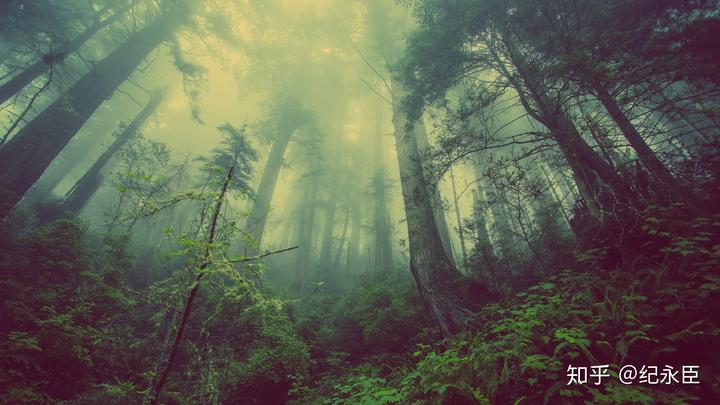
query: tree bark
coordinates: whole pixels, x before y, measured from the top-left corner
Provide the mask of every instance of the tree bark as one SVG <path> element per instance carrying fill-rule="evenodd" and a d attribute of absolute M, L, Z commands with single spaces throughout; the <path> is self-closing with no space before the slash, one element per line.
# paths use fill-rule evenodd
<path fill-rule="evenodd" d="M 53 103 L 28 124 L 0 149 L 0 182 L 5 183 L 12 195 L 8 204 L 13 207 L 45 170 L 99 106 L 110 97 L 117 87 L 129 77 L 137 66 L 150 52 L 167 39 L 180 20 L 173 12 L 169 11 L 159 17 L 142 30 L 132 35 L 128 40 L 100 62 L 61 97 Z M 0 212 L 0 218 L 7 216 L 9 212 Z"/>
<path fill-rule="evenodd" d="M 655 187 L 658 194 L 663 195 L 671 199 L 680 199 L 687 200 L 692 194 L 676 180 L 672 174 L 657 157 L 625 114 L 620 108 L 605 86 L 596 78 L 591 81 L 594 90 L 597 96 L 613 120 L 618 126 L 623 134 L 635 151 L 640 160 L 650 173 L 660 183 L 660 187 Z"/>
<path fill-rule="evenodd" d="M 462 329 L 472 312 L 473 306 L 470 296 L 468 280 L 461 275 L 450 259 L 443 245 L 440 233 L 437 226 L 432 192 L 427 183 L 416 136 L 414 132 L 417 123 L 409 121 L 406 113 L 403 109 L 402 102 L 405 92 L 397 83 L 393 82 L 393 120 L 403 198 L 408 229 L 410 257 L 410 268 L 419 291 L 431 313 L 439 329 L 444 336 L 450 336 Z M 487 296 L 481 297 L 476 296 L 477 300 L 487 299 Z M 482 292 L 489 295 L 487 291 Z"/>
<path fill-rule="evenodd" d="M 48 71 L 53 64 L 60 62 L 68 56 L 76 51 L 99 31 L 110 25 L 115 21 L 123 14 L 123 10 L 118 10 L 109 17 L 103 20 L 95 22 L 76 37 L 55 53 L 51 55 L 46 55 L 0 86 L 0 105 L 4 103 L 21 90 L 36 79 Z"/>
<path fill-rule="evenodd" d="M 475 225 L 475 236 L 476 240 L 475 247 L 484 265 L 490 279 L 497 284 L 497 259 L 494 252 L 493 246 L 488 233 L 485 208 L 485 204 L 481 197 L 481 192 L 478 190 L 473 190 L 473 214 Z M 481 278 L 487 276 L 484 274 L 477 274 Z M 477 270 L 483 270 L 478 267 Z"/>
<path fill-rule="evenodd" d="M 303 203 L 299 210 L 301 217 L 297 229 L 297 235 L 298 255 L 294 286 L 302 295 L 305 291 L 310 269 L 309 263 L 312 252 L 312 238 L 315 219 L 317 184 L 317 179 L 309 178 L 309 183 L 306 187 L 303 194 Z"/>
<path fill-rule="evenodd" d="M 79 213 L 99 187 L 102 181 L 101 171 L 106 166 L 108 162 L 114 155 L 118 151 L 131 139 L 137 134 L 142 126 L 149 116 L 153 114 L 156 109 L 161 102 L 164 96 L 162 92 L 157 92 L 148 103 L 137 115 L 129 125 L 125 127 L 108 148 L 66 194 L 62 207 L 66 210 L 76 214 Z"/>
<path fill-rule="evenodd" d="M 374 173 L 373 184 L 374 198 L 373 229 L 374 235 L 373 242 L 373 268 L 380 271 L 387 272 L 392 269 L 392 250 L 388 215 L 386 203 L 386 188 L 384 158 L 384 136 L 382 128 L 382 108 L 383 104 L 376 102 L 374 137 Z"/>
<path fill-rule="evenodd" d="M 350 274 L 352 271 L 357 270 L 360 260 L 360 241 L 362 230 L 362 216 L 361 209 L 358 198 L 353 198 L 350 206 L 351 224 L 351 231 L 350 238 L 348 242 L 346 262 L 346 273 Z"/>
<path fill-rule="evenodd" d="M 427 151 L 430 146 L 425 126 L 422 117 L 415 122 L 414 132 L 417 142 L 419 152 L 418 157 L 424 170 L 425 182 L 432 198 L 433 211 L 437 228 L 439 232 L 443 246 L 451 262 L 455 265 L 455 254 L 445 214 L 442 197 L 439 192 L 437 183 L 431 183 L 429 177 L 434 169 L 431 162 L 423 158 L 423 152 Z"/>
<path fill-rule="evenodd" d="M 247 219 L 248 229 L 248 233 L 253 240 L 250 244 L 245 247 L 245 254 L 248 256 L 256 256 L 261 250 L 263 236 L 269 213 L 271 209 L 272 198 L 282 166 L 284 162 L 284 155 L 288 145 L 295 131 L 295 128 L 283 128 L 278 138 L 274 141 L 260 181 L 250 213 Z"/>
<path fill-rule="evenodd" d="M 549 172 L 544 163 L 540 162 L 538 164 L 545 181 L 550 189 L 553 196 L 556 202 L 559 212 L 563 218 L 567 226 L 570 227 L 570 219 L 567 214 L 564 207 L 563 198 L 558 194 L 555 183 L 551 177 Z"/>
<path fill-rule="evenodd" d="M 465 238 L 461 215 L 460 213 L 458 195 L 456 189 L 455 179 L 454 174 L 451 167 L 449 171 L 452 189 L 454 210 L 456 218 L 458 229 L 458 233 L 462 255 L 463 263 L 467 263 L 467 253 L 465 243 Z"/>
<path fill-rule="evenodd" d="M 345 244 L 347 240 L 347 232 L 349 227 L 350 221 L 350 208 L 346 206 L 342 229 L 339 241 L 332 264 L 332 268 L 336 270 L 340 269 L 340 263 Z"/>
<path fill-rule="evenodd" d="M 330 271 L 330 268 L 332 264 L 332 249 L 335 224 L 336 212 L 339 189 L 338 184 L 332 184 L 331 182 L 328 198 L 325 204 L 325 221 L 323 225 L 323 232 L 319 258 L 319 267 L 321 272 L 325 274 Z M 335 176 L 331 176 L 331 180 L 335 180 Z"/>
<path fill-rule="evenodd" d="M 512 52 L 513 61 L 519 74 L 528 90 L 540 113 L 541 123 L 548 128 L 568 163 L 578 184 L 578 188 L 588 208 L 593 215 L 602 222 L 603 216 L 602 211 L 611 211 L 612 207 L 607 206 L 607 200 L 629 201 L 631 196 L 629 188 L 616 173 L 587 143 L 582 137 L 575 126 L 562 109 L 560 105 L 554 104 L 538 80 L 539 75 L 522 60 L 517 52 Z M 606 198 L 608 192 L 613 193 L 615 198 Z M 517 88 L 517 92 L 523 92 L 522 88 Z"/>

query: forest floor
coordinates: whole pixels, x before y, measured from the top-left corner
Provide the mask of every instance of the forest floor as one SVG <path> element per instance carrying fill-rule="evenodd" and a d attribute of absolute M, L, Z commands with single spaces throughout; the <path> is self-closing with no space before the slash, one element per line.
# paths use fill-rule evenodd
<path fill-rule="evenodd" d="M 220 290 L 210 285 L 200 291 L 176 365 L 162 397 L 165 404 L 212 403 L 213 399 L 232 404 L 382 404 L 405 403 L 486 404 L 600 404 L 711 403 L 719 397 L 720 291 L 720 217 L 685 219 L 662 213 L 648 218 L 642 226 L 644 254 L 622 267 L 608 267 L 607 250 L 599 246 L 576 254 L 574 264 L 480 309 L 464 332 L 444 340 L 428 316 L 410 275 L 401 269 L 365 274 L 347 291 L 319 288 L 301 299 L 281 292 L 259 291 L 240 284 Z M 184 290 L 168 279 L 142 293 L 128 288 L 122 280 L 132 268 L 122 238 L 92 236 L 80 223 L 63 220 L 20 236 L 9 236 L 4 229 L 0 252 L 0 285 L 6 293 L 1 308 L 0 382 L 3 403 L 127 404 L 142 403 L 159 360 L 165 357 L 175 304 Z M 608 366 L 606 378 L 590 372 L 586 381 L 571 380 L 573 367 Z M 637 368 L 636 375 L 624 384 L 618 371 L 627 364 Z"/>
<path fill-rule="evenodd" d="M 635 268 L 604 268 L 605 250 L 596 247 L 577 255 L 575 265 L 501 301 L 484 307 L 476 316 L 469 331 L 441 341 L 419 315 L 420 305 L 407 286 L 405 299 L 393 286 L 399 283 L 380 277 L 354 290 L 350 297 L 334 306 L 331 317 L 306 318 L 305 322 L 324 326 L 299 330 L 311 347 L 322 348 L 314 357 L 320 360 L 310 384 L 296 389 L 297 403 L 353 403 L 542 404 L 585 403 L 600 404 L 709 403 L 720 397 L 719 353 L 716 348 L 720 341 L 720 243 L 720 216 L 683 221 L 657 215 L 644 226 L 646 256 L 634 261 Z M 324 330 L 340 335 L 334 344 L 317 340 Z M 573 367 L 585 367 L 589 377 L 579 381 Z M 594 372 L 592 367 L 607 365 L 607 371 Z M 345 323 L 354 318 L 355 331 Z M 622 367 L 633 371 L 619 374 Z"/>

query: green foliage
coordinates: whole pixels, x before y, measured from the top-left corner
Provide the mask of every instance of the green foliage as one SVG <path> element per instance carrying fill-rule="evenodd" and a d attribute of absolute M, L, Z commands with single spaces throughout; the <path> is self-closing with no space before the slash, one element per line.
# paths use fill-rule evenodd
<path fill-rule="evenodd" d="M 298 337 L 290 321 L 283 301 L 269 296 L 255 296 L 252 304 L 243 307 L 240 296 L 231 296 L 222 300 L 217 308 L 215 329 L 212 334 L 212 343 L 218 347 L 226 347 L 224 357 L 230 357 L 224 379 L 228 382 L 222 397 L 245 403 L 276 403 L 286 397 L 294 379 L 302 379 L 308 373 L 309 353 L 307 345 Z M 229 329 L 226 320 L 228 315 L 234 315 L 235 323 Z"/>
<path fill-rule="evenodd" d="M 320 296 L 299 306 L 297 326 L 304 339 L 310 343 L 311 347 L 318 357 L 325 357 L 337 353 L 347 353 L 352 357 L 390 353 L 398 353 L 411 348 L 417 335 L 430 326 L 427 319 L 423 317 L 424 307 L 409 277 L 403 274 L 394 273 L 382 275 L 369 275 L 358 280 L 356 287 L 340 296 Z"/>
<path fill-rule="evenodd" d="M 352 377 L 343 383 L 335 385 L 336 395 L 331 399 L 329 403 L 336 404 L 366 404 L 370 403 L 377 404 L 394 404 L 399 403 L 403 398 L 399 390 L 388 385 L 386 380 L 382 378 L 360 375 Z"/>
<path fill-rule="evenodd" d="M 668 211 L 657 216 L 654 229 L 668 234 L 659 240 L 645 239 L 652 248 L 645 252 L 647 256 L 663 258 L 649 261 L 639 258 L 632 262 L 637 268 L 611 272 L 598 267 L 608 253 L 602 246 L 577 254 L 582 260 L 576 266 L 584 271 L 567 269 L 503 301 L 485 306 L 476 317 L 473 330 L 441 343 L 417 345 L 411 358 L 406 357 L 388 372 L 382 363 L 345 370 L 345 374 L 328 376 L 325 380 L 334 382 L 335 390 L 324 397 L 326 402 L 372 398 L 380 392 L 400 393 L 401 399 L 392 398 L 397 403 L 530 403 L 547 404 L 582 403 L 617 404 L 686 403 L 718 395 L 718 384 L 710 377 L 699 386 L 675 384 L 670 391 L 645 384 L 623 385 L 618 382 L 616 372 L 623 365 L 701 364 L 710 376 L 717 368 L 705 360 L 708 356 L 717 359 L 713 347 L 720 343 L 720 326 L 716 320 L 703 315 L 718 312 L 720 257 L 713 248 L 713 237 L 684 245 L 690 252 L 675 250 L 677 241 L 693 240 L 690 235 L 717 235 L 720 221 L 691 219 L 684 223 Z M 567 366 L 610 364 L 611 376 L 600 385 L 567 385 Z M 673 271 L 678 260 L 685 261 L 684 272 Z"/>
<path fill-rule="evenodd" d="M 4 234 L 5 244 L 11 250 L 4 250 L 0 259 L 1 286 L 4 292 L 0 318 L 0 385 L 8 388 L 2 398 L 4 403 L 33 403 L 61 399 L 70 399 L 93 381 L 108 377 L 112 363 L 118 360 L 118 353 L 111 342 L 123 341 L 127 344 L 132 341 L 115 323 L 122 319 L 130 301 L 114 287 L 118 272 L 126 262 L 110 242 L 93 257 L 82 226 L 71 221 L 60 221 L 16 240 Z"/>
<path fill-rule="evenodd" d="M 220 146 L 214 149 L 209 159 L 203 158 L 198 159 L 204 163 L 203 170 L 208 176 L 214 189 L 219 189 L 228 179 L 228 192 L 232 192 L 241 197 L 247 197 L 252 194 L 253 164 L 257 159 L 257 153 L 248 140 L 245 127 L 236 128 L 226 123 L 218 127 L 219 131 L 223 133 L 224 139 Z"/>

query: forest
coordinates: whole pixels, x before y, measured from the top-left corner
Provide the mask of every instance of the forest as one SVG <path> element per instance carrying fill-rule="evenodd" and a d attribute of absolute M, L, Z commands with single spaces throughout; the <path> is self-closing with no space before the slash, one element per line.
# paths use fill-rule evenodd
<path fill-rule="evenodd" d="M 720 0 L 2 0 L 0 10 L 0 404 L 126 405 L 249 404 L 469 404 L 475 405 L 602 404 L 720 404 L 720 174 Z"/>

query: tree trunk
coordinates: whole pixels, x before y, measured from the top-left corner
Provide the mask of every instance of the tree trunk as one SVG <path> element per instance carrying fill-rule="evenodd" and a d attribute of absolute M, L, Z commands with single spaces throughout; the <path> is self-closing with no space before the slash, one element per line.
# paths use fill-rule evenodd
<path fill-rule="evenodd" d="M 427 151 L 430 146 L 425 125 L 421 117 L 415 124 L 414 133 L 416 137 L 419 153 L 419 158 L 425 171 L 425 181 L 429 188 L 432 198 L 433 210 L 437 229 L 438 229 L 444 248 L 451 262 L 455 265 L 454 251 L 449 229 L 445 215 L 445 211 L 442 198 L 439 192 L 437 183 L 431 183 L 428 177 L 432 175 L 434 168 L 431 162 L 424 158 L 423 153 Z"/>
<path fill-rule="evenodd" d="M 538 109 L 540 122 L 547 127 L 560 149 L 572 170 L 580 191 L 590 211 L 597 220 L 603 221 L 603 211 L 612 211 L 608 201 L 615 201 L 628 202 L 632 196 L 629 188 L 616 173 L 587 143 L 582 137 L 575 126 L 562 109 L 562 107 L 547 94 L 540 81 L 540 76 L 536 69 L 527 64 L 522 56 L 516 49 L 510 48 L 511 59 L 521 79 Z M 523 89 L 518 83 L 514 83 L 519 94 L 524 94 Z M 607 196 L 608 192 L 614 196 Z"/>
<path fill-rule="evenodd" d="M 477 190 L 473 190 L 473 213 L 475 225 L 475 248 L 487 271 L 487 275 L 483 274 L 478 274 L 479 277 L 484 278 L 488 276 L 493 282 L 497 283 L 497 261 L 487 228 L 485 205 L 481 198 L 481 193 Z M 476 269 L 482 270 L 480 267 Z"/>
<path fill-rule="evenodd" d="M 347 240 L 347 232 L 349 227 L 350 221 L 350 208 L 346 206 L 342 229 L 339 241 L 332 264 L 332 268 L 336 271 L 340 268 L 340 263 L 345 244 Z"/>
<path fill-rule="evenodd" d="M 402 106 L 402 101 L 405 91 L 393 81 L 393 120 L 403 198 L 408 229 L 410 257 L 410 269 L 416 282 L 418 289 L 443 336 L 450 336 L 461 330 L 472 312 L 472 302 L 470 298 L 468 281 L 458 272 L 445 249 L 436 222 L 432 191 L 428 186 L 421 160 L 420 151 L 414 129 L 417 123 L 410 122 Z M 474 297 L 480 300 L 488 297 Z"/>
<path fill-rule="evenodd" d="M 283 133 L 278 133 L 279 137 L 274 141 L 259 184 L 250 214 L 247 219 L 248 229 L 248 233 L 253 240 L 245 248 L 245 254 L 248 256 L 256 256 L 261 250 L 263 236 L 269 213 L 271 209 L 271 201 L 284 160 L 284 155 L 288 145 L 295 131 L 295 128 L 284 128 Z"/>
<path fill-rule="evenodd" d="M 69 55 L 75 52 L 99 31 L 113 23 L 123 14 L 123 10 L 118 10 L 111 16 L 103 20 L 95 22 L 76 37 L 59 50 L 43 57 L 17 75 L 0 86 L 0 105 L 4 103 L 29 84 L 49 70 L 51 65 L 62 61 Z"/>
<path fill-rule="evenodd" d="M 502 256 L 510 270 L 514 269 L 516 264 L 519 264 L 519 259 L 517 253 L 517 247 L 516 236 L 513 231 L 513 229 L 506 212 L 505 207 L 497 188 L 492 181 L 490 182 L 492 197 L 492 202 L 490 205 L 492 215 L 494 222 L 498 243 L 502 252 Z"/>
<path fill-rule="evenodd" d="M 543 162 L 538 163 L 538 164 L 546 183 L 552 194 L 556 202 L 559 212 L 563 218 L 567 226 L 570 227 L 570 219 L 567 214 L 565 210 L 563 200 L 558 193 L 555 182 L 552 179 L 548 170 Z"/>
<path fill-rule="evenodd" d="M 360 240 L 362 232 L 362 216 L 361 209 L 358 198 L 353 198 L 350 206 L 351 224 L 351 234 L 348 242 L 346 262 L 346 273 L 349 274 L 357 270 L 360 260 Z"/>
<path fill-rule="evenodd" d="M 309 275 L 310 268 L 309 263 L 312 252 L 312 239 L 316 207 L 317 179 L 311 178 L 307 181 L 311 182 L 306 186 L 303 197 L 303 203 L 299 210 L 301 217 L 297 229 L 298 233 L 297 235 L 298 255 L 295 280 L 294 285 L 295 289 L 304 294 Z"/>
<path fill-rule="evenodd" d="M 374 236 L 373 257 L 373 269 L 385 272 L 392 270 L 392 251 L 385 189 L 386 189 L 384 159 L 384 136 L 382 128 L 382 104 L 377 101 L 376 106 L 374 136 L 374 176 L 373 180 L 374 202 L 373 225 Z"/>
<path fill-rule="evenodd" d="M 24 195 L 20 204 L 29 207 L 47 200 L 51 197 L 53 191 L 77 165 L 82 161 L 84 157 L 89 155 L 93 149 L 96 143 L 100 143 L 100 139 L 94 139 L 86 142 L 78 142 L 64 151 L 60 158 L 54 160 L 42 176 Z"/>
<path fill-rule="evenodd" d="M 453 197 L 453 202 L 455 215 L 458 228 L 458 232 L 463 261 L 463 263 L 467 263 L 467 253 L 465 243 L 465 238 L 463 225 L 459 207 L 459 202 L 456 187 L 454 174 L 451 167 L 450 169 L 450 177 L 452 189 Z"/>
<path fill-rule="evenodd" d="M 597 96 L 613 120 L 618 126 L 623 134 L 635 151 L 640 160 L 650 173 L 658 182 L 660 187 L 655 188 L 659 195 L 662 195 L 670 200 L 679 198 L 692 200 L 690 191 L 685 189 L 674 177 L 671 173 L 657 157 L 650 147 L 645 141 L 626 115 L 620 108 L 605 86 L 597 79 L 592 79 L 592 86 Z"/>
<path fill-rule="evenodd" d="M 294 230 L 294 225 L 293 227 L 295 221 L 289 217 L 285 217 L 283 220 L 283 224 L 281 236 L 280 241 L 277 245 L 279 248 L 283 248 L 291 246 L 292 233 Z"/>
<path fill-rule="evenodd" d="M 162 92 L 157 92 L 129 125 L 125 127 L 108 148 L 95 162 L 67 193 L 64 201 L 62 204 L 63 209 L 76 214 L 81 210 L 97 190 L 101 183 L 102 179 L 101 172 L 108 162 L 114 155 L 118 151 L 131 139 L 137 134 L 142 126 L 149 116 L 153 114 L 156 109 L 161 102 L 164 96 Z"/>
<path fill-rule="evenodd" d="M 328 198 L 325 204 L 325 221 L 323 225 L 322 245 L 321 246 L 319 258 L 319 265 L 321 273 L 326 273 L 329 271 L 332 264 L 332 256 L 333 234 L 335 226 L 336 209 L 337 205 L 339 186 L 331 183 Z M 336 180 L 335 178 L 330 180 Z"/>
<path fill-rule="evenodd" d="M 129 77 L 137 66 L 151 51 L 168 38 L 180 19 L 171 12 L 160 16 L 145 28 L 134 34 L 128 40 L 100 62 L 61 97 L 53 103 L 28 124 L 0 149 L 0 182 L 5 183 L 12 195 L 8 205 L 14 206 L 23 195 L 42 174 L 52 161 L 102 103 L 109 98 L 118 86 Z M 0 218 L 7 216 L 9 212 L 0 212 Z"/>

